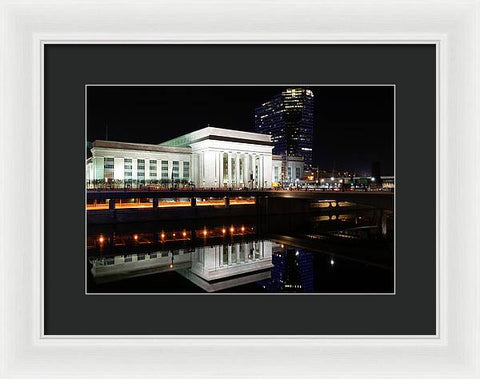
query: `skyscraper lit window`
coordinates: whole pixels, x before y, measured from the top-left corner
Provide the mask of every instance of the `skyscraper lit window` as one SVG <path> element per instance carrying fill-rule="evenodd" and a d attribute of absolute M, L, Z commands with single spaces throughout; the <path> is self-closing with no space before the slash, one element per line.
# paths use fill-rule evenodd
<path fill-rule="evenodd" d="M 289 88 L 276 95 L 270 100 L 262 104 L 255 109 L 255 131 L 259 133 L 270 134 L 274 143 L 273 154 L 291 157 L 303 157 L 305 164 L 305 168 L 311 169 L 312 165 L 313 135 L 313 120 L 314 104 L 313 93 L 311 90 L 303 88 Z"/>

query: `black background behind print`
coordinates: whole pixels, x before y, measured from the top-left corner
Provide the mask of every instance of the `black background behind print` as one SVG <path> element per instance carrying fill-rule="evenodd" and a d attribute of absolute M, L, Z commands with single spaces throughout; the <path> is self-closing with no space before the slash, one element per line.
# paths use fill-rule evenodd
<path fill-rule="evenodd" d="M 434 45 L 46 45 L 45 50 L 45 333 L 53 335 L 97 334 L 106 335 L 129 334 L 238 334 L 415 335 L 430 335 L 436 332 L 435 222 L 436 203 L 434 194 L 436 177 L 435 130 L 436 54 Z M 396 295 L 155 295 L 85 295 L 85 220 L 84 211 L 85 149 L 84 108 L 85 84 L 116 84 L 339 84 L 395 84 L 397 104 L 396 151 L 396 267 L 397 278 Z M 422 197 L 415 183 L 425 183 Z"/>

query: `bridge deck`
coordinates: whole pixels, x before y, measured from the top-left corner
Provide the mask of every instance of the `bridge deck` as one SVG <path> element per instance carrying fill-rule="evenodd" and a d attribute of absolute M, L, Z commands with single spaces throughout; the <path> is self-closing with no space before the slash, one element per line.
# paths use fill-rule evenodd
<path fill-rule="evenodd" d="M 351 191 L 295 190 L 291 191 L 287 190 L 240 190 L 202 189 L 195 189 L 191 190 L 87 190 L 87 201 L 114 199 L 149 198 L 197 198 L 252 197 L 261 198 L 261 197 L 318 200 L 347 201 L 361 204 L 365 204 L 388 209 L 393 209 L 394 201 L 394 192 L 372 191 Z"/>

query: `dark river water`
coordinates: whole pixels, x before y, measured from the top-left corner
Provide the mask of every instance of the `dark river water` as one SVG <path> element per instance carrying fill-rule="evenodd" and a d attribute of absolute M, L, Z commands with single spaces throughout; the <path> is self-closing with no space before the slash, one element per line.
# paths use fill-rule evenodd
<path fill-rule="evenodd" d="M 334 212 L 324 212 L 296 215 L 211 219 L 203 221 L 177 221 L 158 223 L 143 223 L 89 226 L 87 240 L 87 293 L 93 293 L 273 293 L 392 293 L 394 289 L 394 255 L 393 216 L 392 212 L 373 209 L 354 210 L 348 209 L 339 209 Z"/>

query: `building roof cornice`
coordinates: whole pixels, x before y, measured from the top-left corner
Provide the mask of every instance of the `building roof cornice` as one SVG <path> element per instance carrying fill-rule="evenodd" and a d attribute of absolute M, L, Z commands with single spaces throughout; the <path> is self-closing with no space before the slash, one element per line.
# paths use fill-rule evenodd
<path fill-rule="evenodd" d="M 125 150 L 138 150 L 142 151 L 163 152 L 170 152 L 191 153 L 191 147 L 175 147 L 169 146 L 148 144 L 123 142 L 115 141 L 95 140 L 93 143 L 93 148 L 105 148 Z"/>

